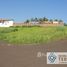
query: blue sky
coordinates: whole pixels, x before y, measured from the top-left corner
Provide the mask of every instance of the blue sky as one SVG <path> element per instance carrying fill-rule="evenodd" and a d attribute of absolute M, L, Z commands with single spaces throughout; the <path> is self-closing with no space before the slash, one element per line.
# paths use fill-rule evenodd
<path fill-rule="evenodd" d="M 36 17 L 41 18 L 39 17 L 44 17 L 44 16 L 50 19 L 57 19 L 55 18 L 64 20 L 64 22 L 67 22 L 67 0 L 0 0 L 0 18 L 7 18 L 14 19 L 16 21 L 24 21 L 25 20 L 34 17 L 32 18 Z"/>

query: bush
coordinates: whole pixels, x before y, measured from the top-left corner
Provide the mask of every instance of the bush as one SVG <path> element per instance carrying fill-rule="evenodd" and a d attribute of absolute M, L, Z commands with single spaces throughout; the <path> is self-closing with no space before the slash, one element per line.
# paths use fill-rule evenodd
<path fill-rule="evenodd" d="M 19 30 L 16 28 L 7 28 L 0 30 L 0 33 L 4 33 L 15 32 Z"/>

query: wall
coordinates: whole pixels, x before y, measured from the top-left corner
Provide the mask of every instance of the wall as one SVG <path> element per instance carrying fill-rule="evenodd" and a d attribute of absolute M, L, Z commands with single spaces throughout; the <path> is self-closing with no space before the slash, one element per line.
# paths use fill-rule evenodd
<path fill-rule="evenodd" d="M 8 27 L 13 26 L 13 21 L 5 21 L 1 23 L 0 22 L 0 27 Z"/>
<path fill-rule="evenodd" d="M 48 26 L 64 26 L 64 23 L 57 23 L 49 24 L 51 23 L 47 24 L 27 24 L 19 23 L 15 23 L 14 26 L 36 26 L 34 25 L 39 26 L 45 26 L 43 27 Z"/>

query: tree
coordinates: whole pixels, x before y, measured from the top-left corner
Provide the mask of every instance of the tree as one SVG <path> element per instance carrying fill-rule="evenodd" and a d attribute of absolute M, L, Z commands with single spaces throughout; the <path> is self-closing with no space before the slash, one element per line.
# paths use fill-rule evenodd
<path fill-rule="evenodd" d="M 59 22 L 63 22 L 63 20 L 59 20 Z"/>
<path fill-rule="evenodd" d="M 51 18 L 50 21 L 49 19 L 50 23 L 53 23 L 53 20 Z"/>
<path fill-rule="evenodd" d="M 63 23 L 63 20 L 58 20 L 59 23 Z"/>
<path fill-rule="evenodd" d="M 34 22 L 34 18 L 31 18 L 31 22 Z"/>
<path fill-rule="evenodd" d="M 58 21 L 58 19 L 56 19 L 53 21 Z"/>
<path fill-rule="evenodd" d="M 50 18 L 50 22 L 53 22 L 52 18 L 51 20 Z"/>
<path fill-rule="evenodd" d="M 64 26 L 67 26 L 67 23 L 64 23 Z"/>
<path fill-rule="evenodd" d="M 43 16 L 43 21 L 48 21 L 48 18 L 44 17 Z"/>
<path fill-rule="evenodd" d="M 34 21 L 37 22 L 38 22 L 38 18 L 35 18 Z"/>
<path fill-rule="evenodd" d="M 30 21 L 28 19 L 24 22 L 26 23 L 29 23 Z"/>
<path fill-rule="evenodd" d="M 39 18 L 39 22 L 40 24 L 43 23 L 43 19 L 41 18 Z"/>

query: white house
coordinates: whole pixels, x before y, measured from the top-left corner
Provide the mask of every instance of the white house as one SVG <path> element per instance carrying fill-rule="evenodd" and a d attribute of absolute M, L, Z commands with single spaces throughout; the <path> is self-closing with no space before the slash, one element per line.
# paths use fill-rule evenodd
<path fill-rule="evenodd" d="M 8 27 L 13 26 L 13 22 L 15 21 L 11 20 L 5 19 L 0 19 L 0 27 Z"/>
<path fill-rule="evenodd" d="M 53 21 L 53 24 L 58 24 L 60 22 L 57 21 Z"/>

